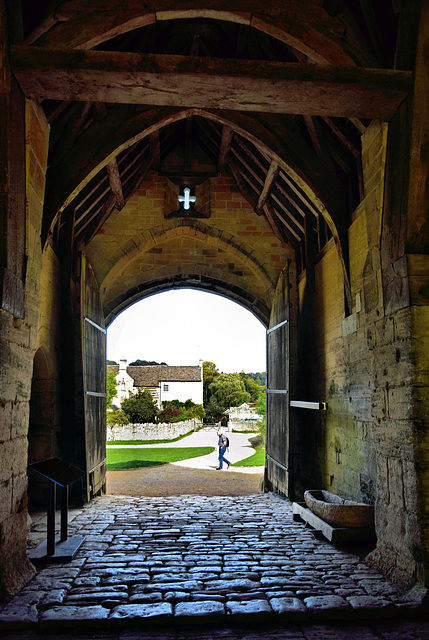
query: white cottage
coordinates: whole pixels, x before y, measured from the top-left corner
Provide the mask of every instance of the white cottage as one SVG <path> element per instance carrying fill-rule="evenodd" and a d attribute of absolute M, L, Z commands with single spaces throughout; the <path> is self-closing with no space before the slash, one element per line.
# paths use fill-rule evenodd
<path fill-rule="evenodd" d="M 121 360 L 119 365 L 109 365 L 108 370 L 116 373 L 117 387 L 117 396 L 113 400 L 113 405 L 119 407 L 122 401 L 132 393 L 136 393 L 139 387 L 149 389 L 160 410 L 163 402 L 176 399 L 183 402 L 189 399 L 198 404 L 203 404 L 203 377 L 202 364 L 194 366 L 176 366 L 160 365 L 142 366 L 138 365 L 132 366 L 126 366 L 126 360 Z"/>

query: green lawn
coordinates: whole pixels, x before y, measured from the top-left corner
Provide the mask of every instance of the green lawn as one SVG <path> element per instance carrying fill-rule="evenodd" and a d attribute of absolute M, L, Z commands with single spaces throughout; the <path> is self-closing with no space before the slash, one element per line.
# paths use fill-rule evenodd
<path fill-rule="evenodd" d="M 107 458 L 106 465 L 107 469 L 116 470 L 122 470 L 143 467 L 157 466 L 191 458 L 207 455 L 215 451 L 215 447 L 183 447 L 157 448 L 129 448 L 117 449 L 109 448 L 107 451 Z"/>
<path fill-rule="evenodd" d="M 232 464 L 232 466 L 239 467 L 248 467 L 265 466 L 265 448 L 261 448 L 257 449 L 253 455 L 241 461 Z"/>

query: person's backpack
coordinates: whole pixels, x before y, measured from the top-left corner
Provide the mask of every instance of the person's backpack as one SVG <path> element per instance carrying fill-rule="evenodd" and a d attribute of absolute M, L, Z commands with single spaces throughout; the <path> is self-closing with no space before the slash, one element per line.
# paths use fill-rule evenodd
<path fill-rule="evenodd" d="M 226 440 L 226 448 L 229 449 L 229 438 L 225 436 Z"/>

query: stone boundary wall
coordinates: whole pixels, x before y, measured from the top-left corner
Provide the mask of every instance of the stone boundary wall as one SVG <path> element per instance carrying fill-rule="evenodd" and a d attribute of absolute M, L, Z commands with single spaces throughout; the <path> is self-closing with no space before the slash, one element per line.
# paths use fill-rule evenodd
<path fill-rule="evenodd" d="M 190 420 L 174 423 L 160 423 L 156 424 L 150 423 L 107 426 L 107 442 L 113 442 L 119 440 L 152 440 L 173 439 L 199 429 L 202 427 L 202 421 L 196 418 Z"/>
<path fill-rule="evenodd" d="M 239 431 L 243 432 L 248 431 L 253 431 L 256 433 L 260 431 L 262 419 L 258 420 L 235 419 L 229 421 L 229 429 L 235 431 Z"/>

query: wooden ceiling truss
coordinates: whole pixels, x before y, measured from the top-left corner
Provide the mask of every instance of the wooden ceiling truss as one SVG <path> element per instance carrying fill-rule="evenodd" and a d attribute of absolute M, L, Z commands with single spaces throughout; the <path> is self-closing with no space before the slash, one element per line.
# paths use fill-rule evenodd
<path fill-rule="evenodd" d="M 319 252 L 333 235 L 339 249 L 347 282 L 347 229 L 351 214 L 362 197 L 361 137 L 372 118 L 390 119 L 412 88 L 412 72 L 395 69 L 398 16 L 395 0 L 325 0 L 272 0 L 269 4 L 254 0 L 206 0 L 202 9 L 201 0 L 186 0 L 176 9 L 168 0 L 128 0 L 123 7 L 115 0 L 94 3 L 87 0 L 6 1 L 15 36 L 11 48 L 11 66 L 25 94 L 41 103 L 51 127 L 47 189 L 43 235 L 58 234 L 66 221 L 73 226 L 73 243 L 81 248 L 98 233 L 114 209 L 121 210 L 151 170 L 178 183 L 198 184 L 209 177 L 228 173 L 257 215 L 264 216 L 277 239 L 295 246 L 305 268 L 305 239 L 314 238 Z"/>

